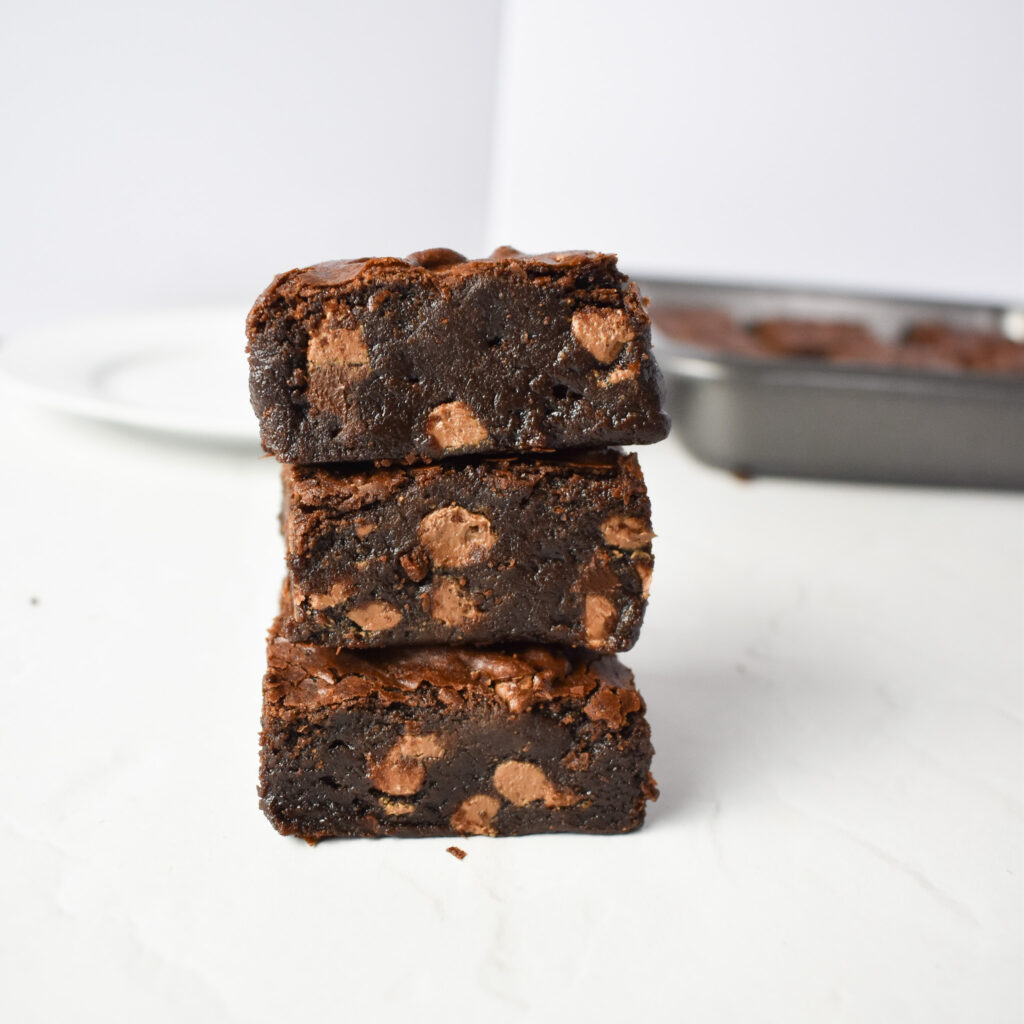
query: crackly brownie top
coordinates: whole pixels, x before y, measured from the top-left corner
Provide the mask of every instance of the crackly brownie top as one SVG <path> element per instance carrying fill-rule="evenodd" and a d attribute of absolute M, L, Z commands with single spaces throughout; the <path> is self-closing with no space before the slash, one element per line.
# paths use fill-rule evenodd
<path fill-rule="evenodd" d="M 363 283 L 382 283 L 390 279 L 429 279 L 441 287 L 472 276 L 496 276 L 518 266 L 528 273 L 549 273 L 597 264 L 613 269 L 617 263 L 617 256 L 589 251 L 569 251 L 538 254 L 525 254 L 510 246 L 501 246 L 486 258 L 470 259 L 450 249 L 436 248 L 413 253 L 403 259 L 394 257 L 369 257 L 325 262 L 301 269 L 295 269 L 279 274 L 257 300 L 249 316 L 251 324 L 260 319 L 267 304 L 277 298 L 293 300 L 321 289 Z"/>
<path fill-rule="evenodd" d="M 561 453 L 515 458 L 500 456 L 453 459 L 444 463 L 414 466 L 365 467 L 353 472 L 351 467 L 286 465 L 283 470 L 284 485 L 291 488 L 295 500 L 301 507 L 312 508 L 327 506 L 335 513 L 345 513 L 390 500 L 396 492 L 413 483 L 424 484 L 453 473 L 464 473 L 486 479 L 497 494 L 534 483 L 542 475 L 572 476 L 578 474 L 591 478 L 608 478 L 610 497 L 621 498 L 627 481 L 631 492 L 644 494 L 643 479 L 636 456 L 613 449 Z"/>
<path fill-rule="evenodd" d="M 630 672 L 614 656 L 596 656 L 588 652 L 537 645 L 516 645 L 484 648 L 437 646 L 375 649 L 357 652 L 289 642 L 280 635 L 281 617 L 273 625 L 268 640 L 268 673 L 265 685 L 266 704 L 307 711 L 354 704 L 375 696 L 382 704 L 435 705 L 458 706 L 474 698 L 501 701 L 512 715 L 527 711 L 535 705 L 565 698 L 586 701 L 583 711 L 590 719 L 604 721 L 613 728 L 621 728 L 628 715 L 643 708 Z"/>

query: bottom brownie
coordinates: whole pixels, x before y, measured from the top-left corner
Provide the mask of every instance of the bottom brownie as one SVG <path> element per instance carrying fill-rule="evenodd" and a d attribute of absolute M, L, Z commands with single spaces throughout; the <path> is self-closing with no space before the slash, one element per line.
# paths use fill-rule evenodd
<path fill-rule="evenodd" d="M 634 687 L 631 673 L 614 658 L 554 647 L 455 648 L 438 646 L 344 652 L 290 642 L 279 635 L 280 620 L 270 633 L 262 719 L 260 804 L 277 831 L 312 841 L 334 836 L 511 835 L 544 832 L 619 833 L 636 829 L 643 823 L 646 801 L 658 795 L 649 768 L 653 752 L 642 700 Z"/>

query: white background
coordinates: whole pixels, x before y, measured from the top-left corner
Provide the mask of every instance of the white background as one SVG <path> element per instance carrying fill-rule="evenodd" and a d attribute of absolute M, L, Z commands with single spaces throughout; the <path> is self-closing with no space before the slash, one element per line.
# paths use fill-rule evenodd
<path fill-rule="evenodd" d="M 403 0 L 379 4 L 334 3 L 329 0 L 146 3 L 112 0 L 45 2 L 5 5 L 0 41 L 0 227 L 0 332 L 75 315 L 187 303 L 250 302 L 278 271 L 327 259 L 411 251 L 437 245 L 479 250 L 485 213 L 499 7 L 489 0 L 456 0 L 439 6 Z"/>
<path fill-rule="evenodd" d="M 511 5 L 502 42 L 504 56 L 491 235 L 532 250 L 592 237 L 591 246 L 620 252 L 633 269 L 698 276 L 837 285 L 884 292 L 1024 300 L 1024 6 L 1017 0 L 791 0 L 780 3 L 684 3 L 522 0 Z"/>
<path fill-rule="evenodd" d="M 461 0 L 359 4 L 321 0 L 151 3 L 50 1 L 6 6 L 0 47 L 0 334 L 77 315 L 200 302 L 247 302 L 280 270 L 321 260 L 447 245 L 473 255 L 506 241 L 524 248 L 594 247 L 616 250 L 633 270 L 1024 301 L 1024 16 L 1019 0 L 787 0 L 777 4 L 575 0 Z"/>
<path fill-rule="evenodd" d="M 759 480 L 749 485 L 697 465 L 670 442 L 642 451 L 658 534 L 651 606 L 639 645 L 625 657 L 648 701 L 662 795 L 640 833 L 616 838 L 466 839 L 461 863 L 439 841 L 302 843 L 278 837 L 259 813 L 255 792 L 262 645 L 282 573 L 277 466 L 250 447 L 189 444 L 46 413 L 5 390 L 0 396 L 0 705 L 0 1020 L 18 1022 L 377 1020 L 800 1022 L 1019 1023 L 1024 946 L 1024 505 L 1019 495 Z M 449 245 L 474 254 L 494 244 L 615 247 L 635 269 L 1021 299 L 1021 8 L 1011 2 L 703 4 L 448 3 L 104 3 L 7 4 L 0 33 L 0 334 L 80 315 L 208 302 L 249 302 L 276 271 L 318 259 Z"/>

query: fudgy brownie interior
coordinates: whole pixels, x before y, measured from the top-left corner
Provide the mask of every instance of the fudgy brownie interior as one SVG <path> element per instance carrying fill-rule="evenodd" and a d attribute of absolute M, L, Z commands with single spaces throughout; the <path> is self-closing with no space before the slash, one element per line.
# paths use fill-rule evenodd
<path fill-rule="evenodd" d="M 653 752 L 643 704 L 629 673 L 615 658 L 546 647 L 463 648 L 442 646 L 350 652 L 292 643 L 280 636 L 278 625 L 270 634 L 264 692 L 260 795 L 263 811 L 279 831 L 312 841 L 331 836 L 513 835 L 535 832 L 627 832 L 642 824 L 646 801 L 658 795 L 648 770 Z"/>
<path fill-rule="evenodd" d="M 650 320 L 636 286 L 617 269 L 615 256 L 589 252 L 550 253 L 532 257 L 504 247 L 485 259 L 469 260 L 450 250 L 429 250 L 404 259 L 384 258 L 326 263 L 280 275 L 256 302 L 248 318 L 251 395 L 265 448 L 287 463 L 312 463 L 414 458 L 422 460 L 463 453 L 533 452 L 658 441 L 666 435 L 669 421 L 661 410 L 661 380 L 650 350 Z"/>
<path fill-rule="evenodd" d="M 571 455 L 446 461 L 428 466 L 350 469 L 336 466 L 284 467 L 284 521 L 292 613 L 281 627 L 287 638 L 332 646 L 365 647 L 423 643 L 559 642 L 611 653 L 631 648 L 639 632 L 652 571 L 650 506 L 636 457 L 611 450 Z"/>

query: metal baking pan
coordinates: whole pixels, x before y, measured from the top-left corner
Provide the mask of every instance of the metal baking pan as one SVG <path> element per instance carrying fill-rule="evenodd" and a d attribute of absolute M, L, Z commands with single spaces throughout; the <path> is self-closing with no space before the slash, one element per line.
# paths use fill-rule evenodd
<path fill-rule="evenodd" d="M 841 364 L 791 358 L 756 359 L 722 353 L 670 339 L 655 327 L 655 350 L 665 378 L 673 435 L 700 461 L 745 476 L 772 475 L 895 483 L 1024 489 L 1024 377 L 967 371 L 951 372 Z M 884 341 L 895 343 L 912 323 L 936 322 L 959 328 L 1001 332 L 1017 341 L 1024 327 L 1024 313 L 1002 307 L 897 299 L 768 288 L 641 280 L 640 286 L 652 305 L 702 307 L 724 310 L 740 322 L 779 317 L 860 322 Z"/>

